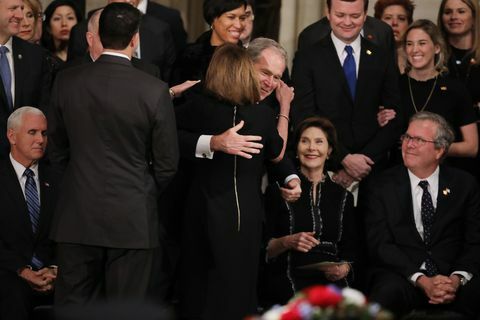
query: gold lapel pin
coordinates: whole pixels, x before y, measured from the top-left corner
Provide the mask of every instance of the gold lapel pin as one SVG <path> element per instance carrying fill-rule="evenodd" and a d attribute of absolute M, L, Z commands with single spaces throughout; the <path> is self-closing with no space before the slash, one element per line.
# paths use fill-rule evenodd
<path fill-rule="evenodd" d="M 367 55 L 371 55 L 372 53 L 372 51 L 368 50 L 366 51 Z"/>
<path fill-rule="evenodd" d="M 22 54 L 18 54 L 18 58 L 20 61 L 23 57 Z"/>
<path fill-rule="evenodd" d="M 450 194 L 450 189 L 449 188 L 445 188 L 442 192 L 444 196 L 446 196 Z"/>
<path fill-rule="evenodd" d="M 447 91 L 447 87 L 445 86 L 441 86 L 440 89 L 442 91 Z"/>

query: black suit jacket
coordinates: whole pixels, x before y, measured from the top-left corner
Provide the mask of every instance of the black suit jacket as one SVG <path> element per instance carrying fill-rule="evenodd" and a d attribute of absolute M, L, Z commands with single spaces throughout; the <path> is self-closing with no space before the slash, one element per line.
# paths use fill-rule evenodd
<path fill-rule="evenodd" d="M 187 41 L 187 34 L 184 28 L 183 22 L 179 11 L 175 9 L 162 5 L 153 1 L 148 1 L 146 12 L 147 15 L 150 15 L 162 21 L 166 22 L 169 26 L 172 34 L 176 49 L 177 55 L 185 48 Z"/>
<path fill-rule="evenodd" d="M 53 252 L 54 246 L 53 242 L 48 239 L 54 207 L 56 202 L 58 177 L 49 167 L 42 163 L 39 164 L 40 197 L 41 207 L 39 228 L 36 234 L 33 233 L 25 198 L 10 159 L 0 160 L 0 181 L 2 181 L 2 192 L 0 192 L 0 201 L 2 208 L 0 211 L 0 267 L 1 271 L 10 272 L 15 272 L 25 265 L 30 265 L 33 253 L 47 266 L 53 264 Z"/>
<path fill-rule="evenodd" d="M 386 269 L 408 277 L 419 271 L 420 267 L 429 254 L 438 267 L 441 274 L 448 275 L 454 271 L 466 271 L 478 276 L 480 268 L 480 191 L 476 182 L 472 176 L 463 171 L 445 166 L 440 166 L 437 205 L 432 232 L 431 246 L 427 248 L 416 229 L 414 219 L 410 182 L 407 170 L 404 166 L 397 166 L 385 172 L 372 181 L 367 197 L 366 218 L 367 242 L 374 270 Z"/>
<path fill-rule="evenodd" d="M 170 77 L 174 63 L 176 58 L 175 47 L 170 29 L 166 23 L 148 15 L 143 15 L 139 31 L 140 37 L 140 51 L 141 59 L 157 66 L 161 73 L 161 79 L 167 82 L 170 81 Z M 84 56 L 88 50 L 88 46 L 85 35 L 88 28 L 88 21 L 84 20 L 73 27 L 71 31 L 68 48 L 68 61 Z"/>
<path fill-rule="evenodd" d="M 102 55 L 96 62 L 66 69 L 58 74 L 52 93 L 52 111 L 49 117 L 49 153 L 51 162 L 65 168 L 62 187 L 52 229 L 53 239 L 59 242 L 132 249 L 153 248 L 159 244 L 157 199 L 175 173 L 178 159 L 177 138 L 173 108 L 167 85 L 162 81 L 132 67 L 128 59 L 114 56 Z"/>
<path fill-rule="evenodd" d="M 395 43 L 392 30 L 390 26 L 382 21 L 373 17 L 367 16 L 366 20 L 363 27 L 363 35 L 364 37 L 378 46 L 382 47 L 386 52 L 395 52 Z M 298 50 L 303 50 L 314 44 L 322 39 L 330 33 L 331 29 L 328 18 L 324 17 L 318 21 L 308 26 L 299 34 L 298 41 Z"/>
<path fill-rule="evenodd" d="M 23 106 L 32 106 L 37 107 L 46 113 L 49 99 L 51 78 L 50 70 L 46 58 L 46 51 L 39 46 L 27 42 L 14 36 L 12 39 L 12 50 L 15 80 L 14 109 Z M 7 158 L 9 151 L 9 144 L 6 138 L 6 124 L 11 111 L 8 106 L 2 80 L 0 80 L 0 158 Z"/>
<path fill-rule="evenodd" d="M 295 57 L 292 72 L 292 80 L 296 89 L 292 110 L 292 118 L 295 125 L 309 116 L 316 115 L 327 117 L 332 121 L 336 128 L 339 142 L 337 151 L 337 155 L 340 161 L 349 153 L 360 153 L 368 156 L 375 162 L 385 157 L 388 149 L 393 145 L 399 135 L 399 120 L 395 119 L 381 129 L 377 122 L 377 114 L 380 106 L 394 109 L 398 109 L 400 102 L 398 82 L 398 74 L 393 61 L 387 53 L 366 39 L 361 38 L 361 50 L 355 101 L 352 99 L 345 76 L 331 37 L 329 35 L 307 49 L 298 51 Z"/>
<path fill-rule="evenodd" d="M 132 66 L 153 76 L 160 79 L 160 72 L 157 66 L 134 57 L 132 57 L 131 62 Z M 88 51 L 83 57 L 74 59 L 68 62 L 64 65 L 62 69 L 64 69 L 88 63 L 92 63 L 93 61 Z"/>

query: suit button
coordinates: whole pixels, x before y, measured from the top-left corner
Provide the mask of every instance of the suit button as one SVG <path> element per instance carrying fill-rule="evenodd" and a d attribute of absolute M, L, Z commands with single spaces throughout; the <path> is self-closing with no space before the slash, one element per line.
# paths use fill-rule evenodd
<path fill-rule="evenodd" d="M 431 256 L 432 252 L 429 250 L 428 249 L 427 254 Z"/>

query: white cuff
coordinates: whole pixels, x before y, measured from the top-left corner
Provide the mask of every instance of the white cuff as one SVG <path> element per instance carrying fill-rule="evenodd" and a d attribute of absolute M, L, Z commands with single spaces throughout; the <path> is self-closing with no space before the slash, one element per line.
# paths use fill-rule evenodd
<path fill-rule="evenodd" d="M 285 185 L 290 181 L 294 179 L 298 179 L 300 180 L 299 176 L 296 174 L 292 174 L 288 176 L 287 176 L 284 181 L 284 185 Z"/>
<path fill-rule="evenodd" d="M 214 152 L 210 148 L 210 143 L 212 136 L 213 135 L 201 135 L 198 140 L 197 142 L 195 156 L 196 157 L 198 158 L 213 159 Z"/>

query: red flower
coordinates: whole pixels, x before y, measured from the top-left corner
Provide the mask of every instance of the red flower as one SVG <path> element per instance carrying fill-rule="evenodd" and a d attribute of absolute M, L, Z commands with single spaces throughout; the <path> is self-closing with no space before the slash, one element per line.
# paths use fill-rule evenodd
<path fill-rule="evenodd" d="M 336 306 L 342 299 L 341 293 L 337 292 L 333 287 L 327 286 L 313 286 L 302 290 L 305 294 L 307 299 L 312 305 L 321 307 Z"/>

